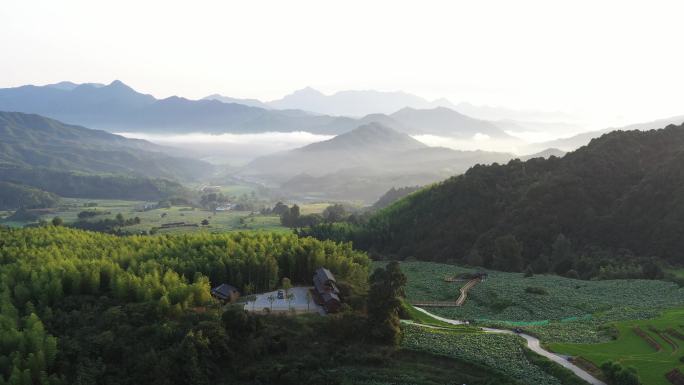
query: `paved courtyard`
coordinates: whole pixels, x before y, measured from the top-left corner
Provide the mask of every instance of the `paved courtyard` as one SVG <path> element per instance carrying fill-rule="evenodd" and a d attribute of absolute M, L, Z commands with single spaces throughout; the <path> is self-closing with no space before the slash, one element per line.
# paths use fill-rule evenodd
<path fill-rule="evenodd" d="M 325 314 L 324 309 L 320 306 L 316 305 L 312 297 L 307 303 L 307 291 L 312 287 L 294 287 L 287 291 L 295 297 L 289 302 L 287 298 L 277 299 L 277 290 L 256 295 L 256 299 L 245 303 L 244 309 L 251 312 L 289 312 L 293 311 L 299 313 L 304 313 L 308 312 L 313 313 Z M 275 299 L 272 304 L 268 299 L 271 295 Z"/>

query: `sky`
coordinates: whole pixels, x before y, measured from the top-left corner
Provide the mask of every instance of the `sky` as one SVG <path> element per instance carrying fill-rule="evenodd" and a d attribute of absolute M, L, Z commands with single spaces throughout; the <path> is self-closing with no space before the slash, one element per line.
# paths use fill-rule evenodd
<path fill-rule="evenodd" d="M 461 102 L 574 113 L 590 119 L 595 125 L 631 123 L 684 114 L 681 93 L 684 88 L 684 57 L 681 23 L 684 7 L 682 1 L 553 1 L 428 0 L 260 1 L 181 1 L 3 0 L 0 4 L 0 87 L 63 81 L 108 83 L 118 78 L 138 90 L 159 97 L 175 95 L 198 99 L 212 93 L 272 100 L 308 85 L 328 93 L 346 89 L 404 90 L 430 99 L 445 97 L 456 103 Z"/>

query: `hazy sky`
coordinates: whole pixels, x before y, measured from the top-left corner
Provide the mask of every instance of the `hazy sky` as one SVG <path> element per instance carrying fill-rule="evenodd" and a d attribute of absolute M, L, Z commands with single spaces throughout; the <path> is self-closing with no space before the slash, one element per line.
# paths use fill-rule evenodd
<path fill-rule="evenodd" d="M 447 97 L 453 101 L 594 114 L 607 121 L 635 121 L 684 114 L 684 59 L 682 23 L 684 2 L 678 1 L 475 1 L 352 1 L 260 1 L 254 0 L 232 1 L 110 1 L 2 0 L 0 7 L 0 87 L 71 80 L 77 82 L 106 82 L 118 78 L 137 89 L 161 97 L 177 94 L 195 99 L 216 92 L 236 97 L 275 98 L 308 85 L 329 93 L 343 89 L 405 90 L 428 98 Z"/>

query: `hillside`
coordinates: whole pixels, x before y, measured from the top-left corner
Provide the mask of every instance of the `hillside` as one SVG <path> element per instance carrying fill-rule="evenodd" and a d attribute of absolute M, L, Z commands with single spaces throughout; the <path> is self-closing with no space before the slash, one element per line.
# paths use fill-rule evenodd
<path fill-rule="evenodd" d="M 64 197 L 102 199 L 144 200 L 154 201 L 172 197 L 188 196 L 189 192 L 184 186 L 177 182 L 161 178 L 152 178 L 128 175 L 96 174 L 90 174 L 35 167 L 21 167 L 10 165 L 0 165 L 0 181 L 6 181 L 22 187 L 31 187 Z"/>
<path fill-rule="evenodd" d="M 653 121 L 633 124 L 619 128 L 610 128 L 601 130 L 582 133 L 573 136 L 540 143 L 532 144 L 528 146 L 529 151 L 538 151 L 544 148 L 557 148 L 566 151 L 572 151 L 589 143 L 592 139 L 615 130 L 649 130 L 661 128 L 671 124 L 678 125 L 684 123 L 684 116 L 674 116 L 668 118 L 660 119 Z"/>
<path fill-rule="evenodd" d="M 102 131 L 88 129 L 84 127 L 69 125 L 37 115 L 20 113 L 0 112 L 0 164 L 30 168 L 35 167 L 87 173 L 115 173 L 157 178 L 192 179 L 211 173 L 212 166 L 204 162 L 189 159 L 173 157 L 160 152 L 165 149 L 145 141 L 129 139 Z"/>
<path fill-rule="evenodd" d="M 411 129 L 411 134 L 425 134 L 446 136 L 465 139 L 471 139 L 477 134 L 486 135 L 492 138 L 503 139 L 513 139 L 493 123 L 491 122 L 471 118 L 456 111 L 445 107 L 439 107 L 432 109 L 416 109 L 406 107 L 388 116 L 402 125 Z"/>
<path fill-rule="evenodd" d="M 16 209 L 21 207 L 29 209 L 51 207 L 59 201 L 59 197 L 52 193 L 50 193 L 34 188 L 17 184 L 0 181 L 0 210 Z"/>
<path fill-rule="evenodd" d="M 593 140 L 589 145 L 560 158 L 515 160 L 503 165 L 477 166 L 430 188 L 421 190 L 398 202 L 373 217 L 357 241 L 358 245 L 383 253 L 433 260 L 460 260 L 506 270 L 519 270 L 530 264 L 539 271 L 555 270 L 561 274 L 573 269 L 582 276 L 609 274 L 610 261 L 619 260 L 622 274 L 631 274 L 629 262 L 638 261 L 638 257 L 656 256 L 678 264 L 684 262 L 680 252 L 684 247 L 681 233 L 684 228 L 684 202 L 680 198 L 684 192 L 684 126 L 669 126 L 663 130 L 614 132 Z M 647 274 L 645 264 L 636 265 L 634 274 Z"/>
<path fill-rule="evenodd" d="M 242 176 L 259 179 L 280 186 L 287 193 L 298 196 L 352 200 L 361 200 L 370 204 L 391 187 L 411 185 L 425 185 L 462 172 L 472 165 L 506 161 L 513 158 L 513 154 L 478 151 L 459 151 L 443 148 L 429 147 L 406 134 L 377 123 L 371 123 L 326 141 L 314 143 L 291 151 L 258 158 L 239 171 Z"/>

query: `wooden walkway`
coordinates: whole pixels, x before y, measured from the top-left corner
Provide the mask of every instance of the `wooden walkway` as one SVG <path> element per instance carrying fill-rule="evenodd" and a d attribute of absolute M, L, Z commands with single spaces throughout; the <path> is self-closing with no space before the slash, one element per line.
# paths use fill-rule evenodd
<path fill-rule="evenodd" d="M 460 293 L 459 298 L 455 301 L 411 301 L 411 304 L 415 306 L 430 307 L 458 307 L 462 306 L 467 298 L 467 294 L 469 290 L 480 282 L 481 282 L 481 278 L 476 278 L 467 282 L 464 286 L 459 289 Z"/>
<path fill-rule="evenodd" d="M 462 306 L 465 301 L 467 297 L 468 291 L 473 287 L 478 284 L 481 280 L 480 278 L 476 278 L 469 281 L 461 288 L 460 289 L 460 293 L 459 297 L 456 302 L 457 306 Z"/>

